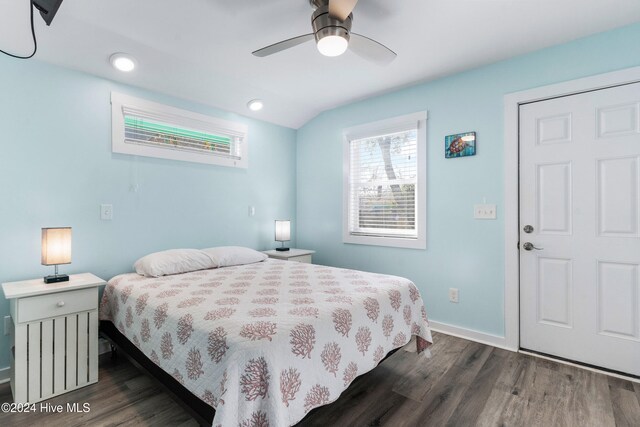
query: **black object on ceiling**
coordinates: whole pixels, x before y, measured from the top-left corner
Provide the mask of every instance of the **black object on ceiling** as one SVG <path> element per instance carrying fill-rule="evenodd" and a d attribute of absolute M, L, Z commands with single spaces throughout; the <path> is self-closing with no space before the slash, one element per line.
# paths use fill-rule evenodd
<path fill-rule="evenodd" d="M 50 26 L 52 21 L 56 14 L 63 0 L 32 0 L 33 5 L 39 10 L 42 17 L 48 26 Z"/>
<path fill-rule="evenodd" d="M 35 7 L 39 11 L 41 16 L 47 25 L 50 26 L 63 0 L 29 0 L 30 4 L 30 20 L 31 30 L 34 46 L 33 51 L 29 56 L 24 56 L 12 54 L 0 49 L 0 52 L 14 58 L 21 59 L 29 59 L 33 57 L 37 51 L 37 41 L 34 26 L 34 17 L 33 8 Z"/>

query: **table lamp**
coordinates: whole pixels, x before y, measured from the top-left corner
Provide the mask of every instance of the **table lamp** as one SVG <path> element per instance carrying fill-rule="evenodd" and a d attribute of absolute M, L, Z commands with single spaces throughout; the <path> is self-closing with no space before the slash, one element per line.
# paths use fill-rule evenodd
<path fill-rule="evenodd" d="M 71 227 L 59 227 L 55 228 L 42 228 L 42 251 L 41 264 L 46 266 L 55 265 L 55 274 L 44 277 L 44 283 L 55 283 L 69 281 L 69 275 L 58 275 L 58 265 L 71 263 L 71 245 L 72 231 Z"/>

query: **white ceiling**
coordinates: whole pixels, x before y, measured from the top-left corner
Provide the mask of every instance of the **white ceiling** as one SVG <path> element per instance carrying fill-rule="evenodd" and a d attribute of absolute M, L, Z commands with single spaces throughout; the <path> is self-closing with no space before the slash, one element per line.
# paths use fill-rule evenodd
<path fill-rule="evenodd" d="M 195 101 L 296 129 L 324 110 L 417 82 L 429 80 L 591 34 L 640 21 L 640 0 L 360 0 L 354 12 L 353 31 L 373 38 L 397 51 L 399 57 L 387 68 L 371 64 L 350 52 L 336 59 L 320 56 L 312 42 L 266 58 L 252 57 L 252 51 L 281 40 L 310 32 L 311 9 L 307 0 L 65 0 L 50 28 L 38 16 L 36 23 L 39 47 L 37 59 L 152 90 Z M 0 0 L 0 49 L 29 53 L 31 46 L 28 19 L 28 0 Z M 139 61 L 139 68 L 132 74 L 119 73 L 110 67 L 108 59 L 113 52 L 128 52 Z M 245 104 L 254 97 L 265 100 L 265 109 L 258 113 L 249 112 Z"/>

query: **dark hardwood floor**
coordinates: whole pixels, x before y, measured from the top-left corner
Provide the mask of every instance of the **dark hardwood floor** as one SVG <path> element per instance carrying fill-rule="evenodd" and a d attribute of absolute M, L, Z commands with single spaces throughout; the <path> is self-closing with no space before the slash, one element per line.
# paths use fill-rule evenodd
<path fill-rule="evenodd" d="M 336 402 L 312 411 L 299 425 L 304 426 L 596 426 L 640 426 L 640 384 L 627 381 L 521 354 L 514 353 L 440 334 L 434 334 L 433 356 L 430 360 L 411 352 L 398 351 L 373 371 L 357 379 Z M 103 355 L 100 364 L 100 380 L 97 384 L 48 400 L 53 405 L 71 402 L 90 403 L 91 412 L 52 414 L 0 414 L 0 426 L 198 426 L 189 414 L 149 377 L 143 374 L 123 356 L 113 363 L 107 355 Z M 0 386 L 0 402 L 12 402 L 8 383 Z"/>

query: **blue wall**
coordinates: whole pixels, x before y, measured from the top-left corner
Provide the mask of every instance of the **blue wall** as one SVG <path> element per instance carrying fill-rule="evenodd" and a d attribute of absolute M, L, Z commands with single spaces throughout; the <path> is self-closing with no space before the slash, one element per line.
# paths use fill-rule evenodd
<path fill-rule="evenodd" d="M 415 281 L 425 298 L 429 315 L 432 320 L 500 336 L 504 334 L 504 296 L 503 145 L 503 96 L 507 93 L 624 68 L 640 65 L 640 24 L 600 34 L 438 80 L 422 84 L 322 113 L 298 131 L 297 166 L 297 227 L 299 247 L 315 249 L 314 262 L 404 276 Z M 428 175 L 427 250 L 415 250 L 344 244 L 342 240 L 342 130 L 351 126 L 428 109 Z M 444 159 L 444 140 L 446 135 L 477 130 L 477 156 L 457 159 Z M 473 205 L 485 199 L 498 205 L 498 220 L 472 220 Z M 454 305 L 447 300 L 449 287 L 460 288 L 460 303 Z"/>
<path fill-rule="evenodd" d="M 61 268 L 68 273 L 90 271 L 106 279 L 131 268 L 132 261 L 147 253 L 168 248 L 236 244 L 259 248 L 273 247 L 273 219 L 290 217 L 297 226 L 297 246 L 316 250 L 316 262 L 405 276 L 414 280 L 424 294 L 431 319 L 502 336 L 504 327 L 503 302 L 503 94 L 627 67 L 640 65 L 640 24 L 626 27 L 325 112 L 297 132 L 181 100 L 125 86 L 102 79 L 33 61 L 19 61 L 0 57 L 0 258 L 0 282 L 19 280 L 47 275 L 52 269 L 40 266 L 40 227 L 66 225 L 74 227 L 73 264 Z M 428 110 L 428 249 L 424 251 L 342 244 L 342 128 L 421 110 Z M 243 170 L 111 153 L 109 94 L 112 90 L 247 124 L 250 132 L 249 169 Z M 444 160 L 444 138 L 448 133 L 478 131 L 478 154 L 474 157 Z M 472 205 L 484 199 L 498 205 L 498 221 L 472 220 Z M 0 332 L 0 369 L 9 365 L 8 340 Z M 99 204 L 114 204 L 114 221 L 106 222 L 99 220 Z M 460 288 L 460 304 L 449 304 L 447 294 L 448 287 Z M 0 296 L 0 319 L 8 314 L 8 302 Z M 256 217 L 247 217 L 248 205 L 256 206 Z"/>
<path fill-rule="evenodd" d="M 295 187 L 296 131 L 172 98 L 120 85 L 88 75 L 33 61 L 20 61 L 0 56 L 0 282 L 29 279 L 52 273 L 53 268 L 40 266 L 40 228 L 47 226 L 73 226 L 73 263 L 60 269 L 66 273 L 91 272 L 105 279 L 130 270 L 138 257 L 153 251 L 181 247 L 204 247 L 230 244 L 265 249 L 276 247 L 273 237 L 275 219 L 290 218 L 295 222 Z M 239 169 L 116 154 L 111 153 L 111 123 L 110 94 L 112 90 L 190 110 L 244 123 L 249 126 L 249 169 Z M 9 365 L 8 341 L 0 321 L 0 369 Z M 101 202 L 114 205 L 114 220 L 109 222 L 99 220 Z M 9 305 L 0 292 L 0 319 L 9 314 Z M 248 205 L 256 206 L 256 216 L 248 217 Z M 138 192 L 130 191 L 137 184 Z"/>

